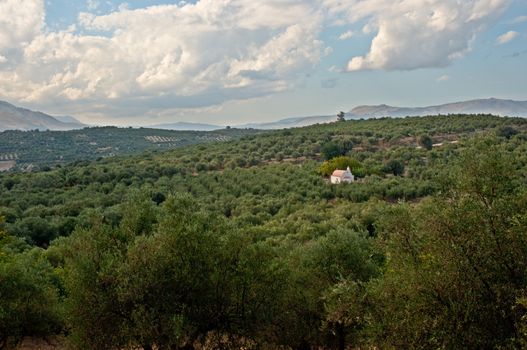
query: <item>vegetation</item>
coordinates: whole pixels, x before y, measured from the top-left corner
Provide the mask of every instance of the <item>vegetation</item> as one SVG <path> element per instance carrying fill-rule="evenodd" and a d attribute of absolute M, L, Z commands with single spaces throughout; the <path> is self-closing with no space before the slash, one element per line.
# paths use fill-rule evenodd
<path fill-rule="evenodd" d="M 93 127 L 80 130 L 64 131 L 8 131 L 0 132 L 0 162 L 15 162 L 14 170 L 48 170 L 52 167 L 78 161 L 142 153 L 146 151 L 160 151 L 195 144 L 222 141 L 228 141 L 242 136 L 262 132 L 250 129 L 227 129 L 210 132 L 190 131 L 180 131 L 140 128 Z"/>
<path fill-rule="evenodd" d="M 319 173 L 324 176 L 328 177 L 337 169 L 345 170 L 348 166 L 352 172 L 356 175 L 360 175 L 364 176 L 366 171 L 358 161 L 349 157 L 344 156 L 340 156 L 327 161 L 326 161 L 321 165 L 319 169 Z"/>
<path fill-rule="evenodd" d="M 433 142 L 431 137 L 425 134 L 424 134 L 420 136 L 418 142 L 419 140 L 419 145 L 426 149 L 427 150 L 431 150 L 433 146 Z"/>
<path fill-rule="evenodd" d="M 67 165 L 42 172 L 0 174 L 0 212 L 5 218 L 0 241 L 0 348 L 13 345 L 26 336 L 62 335 L 72 348 L 87 349 L 241 349 L 344 349 L 348 348 L 521 349 L 527 344 L 527 181 L 527 121 L 482 115 L 348 121 L 246 136 L 227 142 L 202 144 L 160 152 Z M 324 178 L 333 168 L 346 166 L 364 178 L 356 184 L 329 185 Z M 339 147 L 339 156 L 324 161 L 324 149 L 329 144 Z M 436 146 L 426 150 L 417 135 L 428 135 Z"/>

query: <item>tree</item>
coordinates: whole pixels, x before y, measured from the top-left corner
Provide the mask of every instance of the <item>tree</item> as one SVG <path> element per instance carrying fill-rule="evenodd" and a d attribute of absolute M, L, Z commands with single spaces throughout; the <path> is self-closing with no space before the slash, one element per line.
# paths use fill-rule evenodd
<path fill-rule="evenodd" d="M 60 241 L 60 246 L 54 246 L 60 250 L 65 262 L 65 286 L 68 296 L 65 302 L 65 311 L 71 331 L 69 337 L 71 343 L 79 348 L 86 349 L 97 349 L 124 348 L 130 345 L 129 322 L 131 307 L 119 301 L 119 273 L 127 245 L 131 237 L 118 228 L 99 224 L 90 229 L 78 229 L 69 238 Z"/>
<path fill-rule="evenodd" d="M 433 146 L 433 142 L 431 138 L 427 134 L 423 134 L 419 136 L 418 141 L 419 145 L 423 147 L 423 148 L 427 150 L 431 150 Z"/>
<path fill-rule="evenodd" d="M 340 111 L 337 115 L 337 120 L 338 122 L 342 122 L 345 121 L 345 113 L 342 111 Z"/>
<path fill-rule="evenodd" d="M 496 133 L 496 135 L 499 137 L 503 137 L 507 139 L 509 139 L 515 135 L 518 134 L 518 130 L 511 126 L 504 126 L 497 128 Z"/>
<path fill-rule="evenodd" d="M 404 171 L 405 167 L 403 162 L 399 160 L 395 159 L 391 159 L 384 165 L 383 170 L 386 173 L 390 173 L 394 175 L 395 176 L 400 176 L 404 174 Z"/>
<path fill-rule="evenodd" d="M 383 278 L 370 285 L 370 293 L 376 298 L 372 314 L 377 323 L 372 329 L 376 330 L 377 346 L 391 348 L 513 348 L 526 310 L 516 306 L 527 286 L 527 242 L 525 238 L 527 215 L 525 204 L 525 190 L 515 171 L 515 162 L 504 149 L 489 142 L 484 142 L 465 152 L 449 181 L 454 184 L 443 196 L 424 201 L 415 209 L 406 205 L 392 209 L 382 222 L 381 231 L 388 262 Z"/>
<path fill-rule="evenodd" d="M 341 156 L 345 154 L 346 150 L 342 148 L 339 144 L 333 141 L 332 141 L 325 143 L 322 148 L 322 156 L 323 156 L 325 160 L 329 160 L 338 156 Z"/>
<path fill-rule="evenodd" d="M 45 336 L 57 334 L 62 330 L 62 321 L 59 310 L 59 296 L 58 289 L 55 283 L 57 279 L 51 266 L 43 257 L 42 250 L 36 248 L 18 254 L 7 248 L 11 241 L 3 229 L 3 220 L 0 216 L 0 349 L 4 349 L 6 346 L 15 345 L 26 336 Z"/>
<path fill-rule="evenodd" d="M 318 170 L 321 175 L 326 176 L 330 176 L 334 170 L 339 169 L 343 170 L 349 166 L 353 174 L 363 175 L 365 171 L 361 163 L 356 160 L 352 158 L 343 156 L 340 156 L 327 161 L 322 164 Z"/>

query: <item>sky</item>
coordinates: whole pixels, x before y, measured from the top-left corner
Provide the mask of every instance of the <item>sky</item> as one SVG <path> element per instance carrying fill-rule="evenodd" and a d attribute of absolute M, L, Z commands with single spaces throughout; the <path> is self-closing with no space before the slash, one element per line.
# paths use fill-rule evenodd
<path fill-rule="evenodd" d="M 104 0 L 0 0 L 0 100 L 54 115 L 70 115 L 88 124 L 128 126 L 150 125 L 180 121 L 228 125 L 279 120 L 287 117 L 336 114 L 339 110 L 348 111 L 358 105 L 383 103 L 398 106 L 424 106 L 471 99 L 493 97 L 527 101 L 527 0 L 206 0 L 184 1 L 141 0 L 127 2 Z"/>

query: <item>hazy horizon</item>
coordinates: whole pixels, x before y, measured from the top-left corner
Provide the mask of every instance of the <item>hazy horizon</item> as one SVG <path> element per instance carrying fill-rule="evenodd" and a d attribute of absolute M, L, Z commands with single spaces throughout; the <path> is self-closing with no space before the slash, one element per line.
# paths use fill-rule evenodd
<path fill-rule="evenodd" d="M 454 0 L 422 2 L 417 0 L 395 1 L 280 0 L 272 1 L 229 0 L 171 1 L 138 0 L 128 4 L 117 1 L 79 0 L 4 0 L 0 4 L 0 100 L 53 115 L 72 115 L 86 124 L 131 125 L 137 126 L 181 122 L 227 125 L 274 121 L 291 117 L 331 114 L 365 104 L 386 104 L 398 106 L 424 106 L 491 97 L 526 101 L 527 55 L 527 3 L 520 0 L 479 0 L 463 3 Z"/>

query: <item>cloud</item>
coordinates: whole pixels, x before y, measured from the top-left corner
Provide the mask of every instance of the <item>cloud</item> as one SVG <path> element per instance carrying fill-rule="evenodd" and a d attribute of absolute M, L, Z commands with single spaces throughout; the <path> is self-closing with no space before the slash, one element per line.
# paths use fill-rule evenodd
<path fill-rule="evenodd" d="M 363 28 L 364 33 L 376 33 L 368 53 L 364 55 L 351 58 L 347 65 L 347 71 L 375 69 L 394 70 L 409 70 L 433 67 L 445 67 L 454 60 L 463 56 L 471 49 L 471 45 L 477 34 L 497 20 L 509 4 L 511 0 L 475 0 L 469 1 L 447 0 L 373 0 L 369 1 L 353 0 L 346 1 L 336 0 L 325 0 L 324 3 L 328 12 L 339 22 L 352 23 L 363 21 L 367 23 Z"/>
<path fill-rule="evenodd" d="M 340 67 L 335 65 L 332 65 L 328 70 L 328 72 L 335 73 L 342 73 L 343 71 L 344 70 Z"/>
<path fill-rule="evenodd" d="M 0 3 L 0 36 L 0 55 L 7 56 L 19 53 L 23 46 L 27 43 L 32 41 L 42 30 L 44 26 L 44 20 L 45 16 L 43 0 L 2 0 Z"/>
<path fill-rule="evenodd" d="M 188 110 L 222 105 L 227 102 L 269 95 L 292 89 L 300 84 L 319 62 L 333 51 L 320 40 L 323 27 L 361 25 L 356 30 L 373 37 L 369 51 L 362 56 L 350 57 L 346 71 L 374 69 L 403 70 L 446 66 L 469 51 L 476 35 L 497 20 L 511 0 L 275 0 L 203 0 L 135 9 L 123 5 L 104 15 L 95 14 L 99 4 L 107 5 L 106 1 L 86 0 L 86 8 L 92 12 L 79 13 L 77 24 L 66 30 L 56 31 L 46 27 L 44 0 L 0 0 L 0 97 L 40 108 L 60 106 L 64 114 L 107 115 L 122 117 L 159 114 L 161 110 Z M 345 31 L 338 38 L 345 41 L 354 35 L 354 31 Z M 343 67 L 331 67 L 330 72 L 341 72 Z M 329 87 L 334 82 L 330 79 L 321 83 Z"/>
<path fill-rule="evenodd" d="M 527 16 L 523 15 L 524 16 L 519 16 L 513 19 L 510 23 L 512 24 L 516 24 L 520 23 L 527 22 Z"/>
<path fill-rule="evenodd" d="M 100 1 L 96 0 L 87 0 L 86 5 L 89 11 L 90 10 L 94 10 L 98 9 L 100 5 Z"/>
<path fill-rule="evenodd" d="M 518 32 L 514 31 L 509 31 L 501 35 L 496 39 L 496 43 L 500 45 L 507 43 L 515 39 L 519 34 Z"/>
<path fill-rule="evenodd" d="M 104 16 L 81 12 L 78 23 L 79 32 L 55 31 L 44 28 L 44 8 L 42 0 L 3 0 L 0 4 L 0 54 L 9 60 L 12 50 L 18 50 L 19 56 L 16 65 L 7 70 L 0 69 L 0 96 L 16 101 L 54 105 L 73 100 L 76 105 L 88 108 L 87 113 L 97 113 L 95 105 L 136 106 L 146 114 L 160 106 L 164 108 L 196 108 L 219 104 L 232 100 L 268 95 L 289 89 L 318 63 L 324 53 L 325 45 L 318 39 L 323 18 L 313 3 L 296 0 L 253 1 L 249 0 L 202 0 L 196 3 L 183 3 L 179 5 L 162 5 L 134 10 L 123 7 Z"/>
<path fill-rule="evenodd" d="M 443 75 L 439 77 L 435 80 L 438 82 L 445 82 L 450 80 L 452 78 L 448 75 Z"/>
<path fill-rule="evenodd" d="M 349 30 L 351 31 L 347 31 L 343 33 L 339 36 L 339 40 L 346 40 L 351 39 L 354 35 L 353 31 Z"/>

